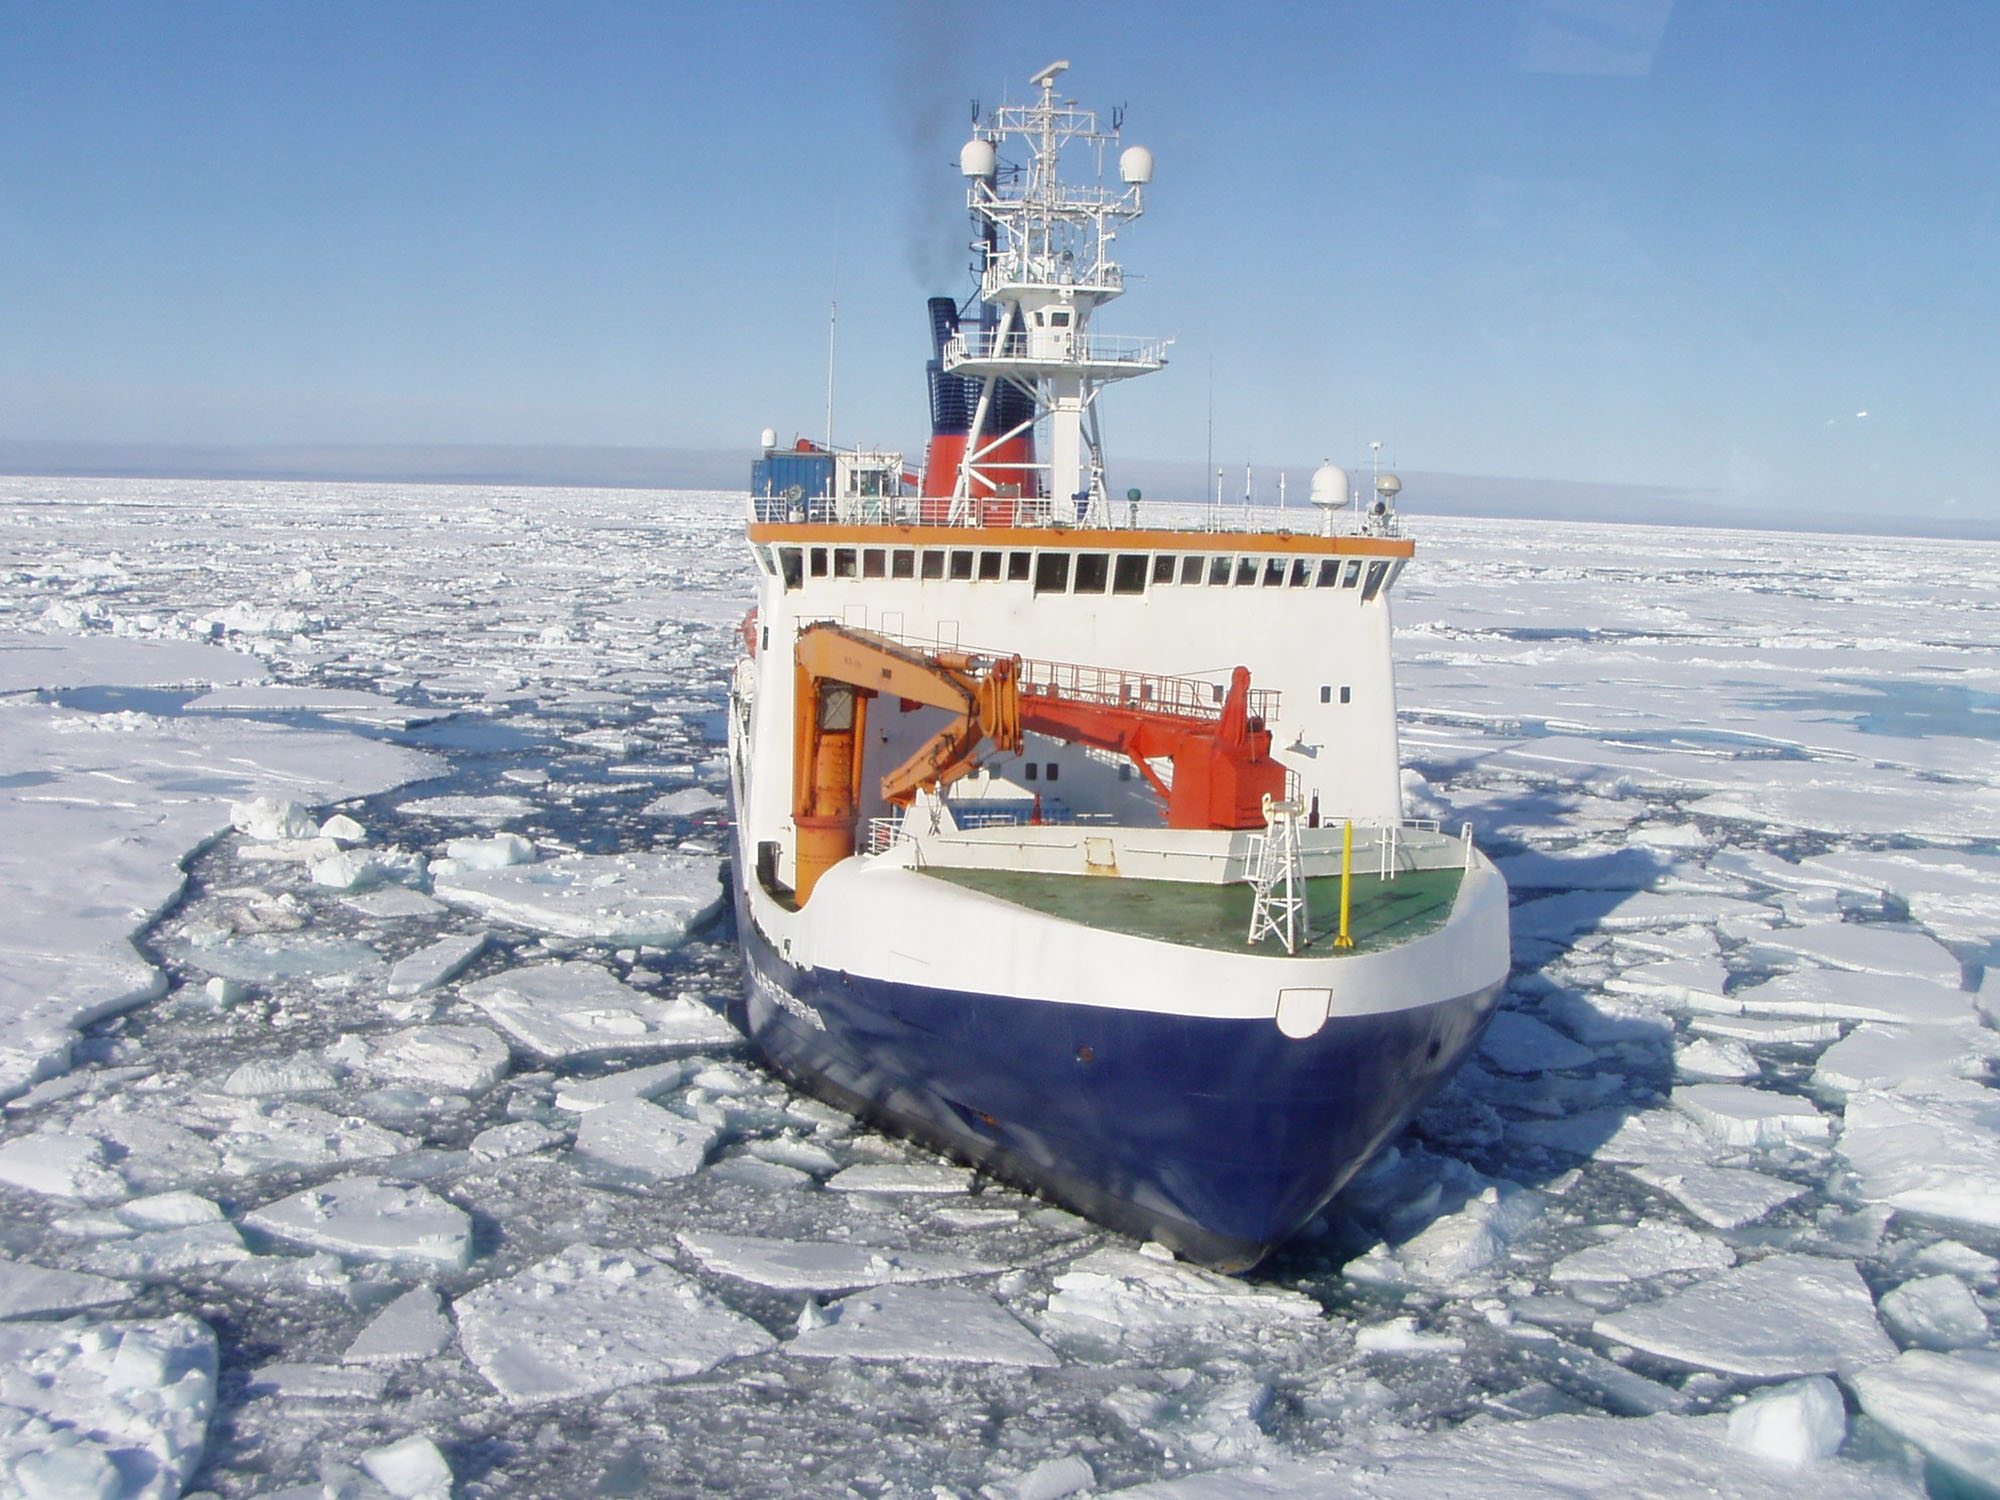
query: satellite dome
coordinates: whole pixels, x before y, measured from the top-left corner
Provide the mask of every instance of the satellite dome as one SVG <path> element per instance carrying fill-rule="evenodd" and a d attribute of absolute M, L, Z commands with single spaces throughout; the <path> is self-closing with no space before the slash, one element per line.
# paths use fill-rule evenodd
<path fill-rule="evenodd" d="M 767 427 L 762 430 L 760 437 L 762 449 L 768 453 L 776 448 L 776 433 L 774 429 Z"/>
<path fill-rule="evenodd" d="M 1342 506 L 1348 503 L 1349 482 L 1346 471 L 1329 462 L 1321 465 L 1312 476 L 1309 497 L 1313 505 L 1330 509 Z"/>
<path fill-rule="evenodd" d="M 1135 145 L 1125 149 L 1121 154 L 1119 164 L 1121 180 L 1128 185 L 1142 185 L 1152 182 L 1154 167 L 1154 159 L 1150 150 L 1142 146 Z"/>
<path fill-rule="evenodd" d="M 1378 494 L 1387 499 L 1392 499 L 1401 492 L 1402 486 L 1400 479 L 1394 473 L 1383 473 L 1376 478 L 1375 487 Z"/>
<path fill-rule="evenodd" d="M 973 138 L 961 148 L 960 161 L 961 174 L 968 178 L 990 179 L 995 176 L 997 169 L 997 152 L 993 143 L 982 138 Z"/>

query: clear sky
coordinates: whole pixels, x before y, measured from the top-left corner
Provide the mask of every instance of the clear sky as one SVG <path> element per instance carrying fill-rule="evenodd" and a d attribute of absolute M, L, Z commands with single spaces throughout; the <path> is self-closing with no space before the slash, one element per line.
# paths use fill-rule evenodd
<path fill-rule="evenodd" d="M 172 443 L 566 443 L 750 449 L 761 426 L 817 435 L 823 424 L 828 301 L 839 297 L 838 436 L 917 448 L 924 429 L 925 295 L 966 292 L 962 187 L 954 165 L 973 101 L 1025 100 L 1033 71 L 1066 57 L 1065 93 L 1100 109 L 1126 104 L 1125 134 L 1159 161 L 1146 216 L 1119 241 L 1132 280 L 1099 329 L 1176 338 L 1171 367 L 1106 398 L 1112 460 L 1202 458 L 1212 398 L 1218 463 L 1362 462 L 1371 438 L 1408 469 L 1663 486 L 1742 506 L 2000 517 L 2000 11 L 1994 0 L 1371 0 L 1288 5 L 1160 3 L 309 4 L 12 2 L 0 6 L 0 439 Z"/>

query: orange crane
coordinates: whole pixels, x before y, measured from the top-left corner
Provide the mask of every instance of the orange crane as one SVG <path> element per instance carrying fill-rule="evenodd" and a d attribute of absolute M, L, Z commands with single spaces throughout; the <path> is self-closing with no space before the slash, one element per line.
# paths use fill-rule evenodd
<path fill-rule="evenodd" d="M 804 627 L 795 646 L 794 824 L 796 831 L 796 899 L 803 905 L 823 872 L 855 851 L 867 701 L 879 693 L 899 697 L 907 708 L 926 704 L 952 714 L 946 726 L 880 781 L 881 795 L 893 805 L 907 806 L 920 788 L 941 789 L 973 770 L 982 746 L 1018 753 L 1026 731 L 1127 755 L 1164 802 L 1170 827 L 1231 829 L 1263 827 L 1263 798 L 1283 798 L 1286 768 L 1270 758 L 1271 733 L 1250 710 L 1249 672 L 1237 666 L 1224 701 L 1215 713 L 1143 702 L 1103 702 L 1050 683 L 1024 686 L 1021 658 L 916 649 L 875 633 L 824 622 Z M 1170 787 L 1150 764 L 1159 758 L 1174 765 Z"/>

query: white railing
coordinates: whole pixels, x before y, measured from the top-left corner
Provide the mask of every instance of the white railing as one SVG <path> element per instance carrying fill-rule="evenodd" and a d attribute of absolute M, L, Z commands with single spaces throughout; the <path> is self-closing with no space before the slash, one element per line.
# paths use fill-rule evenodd
<path fill-rule="evenodd" d="M 1039 329 L 1030 331 L 962 331 L 952 336 L 942 351 L 942 367 L 947 371 L 969 360 L 1016 359 L 1030 363 L 1071 362 L 1156 367 L 1164 364 L 1171 340 L 1157 337 L 1068 333 L 1064 330 Z"/>

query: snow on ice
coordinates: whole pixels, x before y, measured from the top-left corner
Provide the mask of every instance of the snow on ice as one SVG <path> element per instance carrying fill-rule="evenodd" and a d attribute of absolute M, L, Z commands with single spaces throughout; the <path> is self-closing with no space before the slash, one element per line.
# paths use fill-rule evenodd
<path fill-rule="evenodd" d="M 735 498 L 628 491 L 0 479 L 0 781 L 10 902 L 0 925 L 1 1474 L 64 1496 L 207 1493 L 229 1500 L 711 1492 L 1022 1498 L 1124 1488 L 1172 1494 L 1911 1496 L 1929 1471 L 1980 1481 L 2000 1467 L 1993 1325 L 2000 1301 L 2000 1120 L 1993 1083 L 2000 996 L 2000 758 L 1991 711 L 2000 550 L 1989 545 L 1412 519 L 1420 554 L 1396 586 L 1406 794 L 1414 815 L 1471 825 L 1515 883 L 1516 972 L 1475 1061 L 1296 1242 L 1249 1278 L 1215 1277 L 881 1135 L 749 1068 L 721 1010 L 741 982 L 719 881 L 727 770 L 716 739 L 750 575 Z"/>

